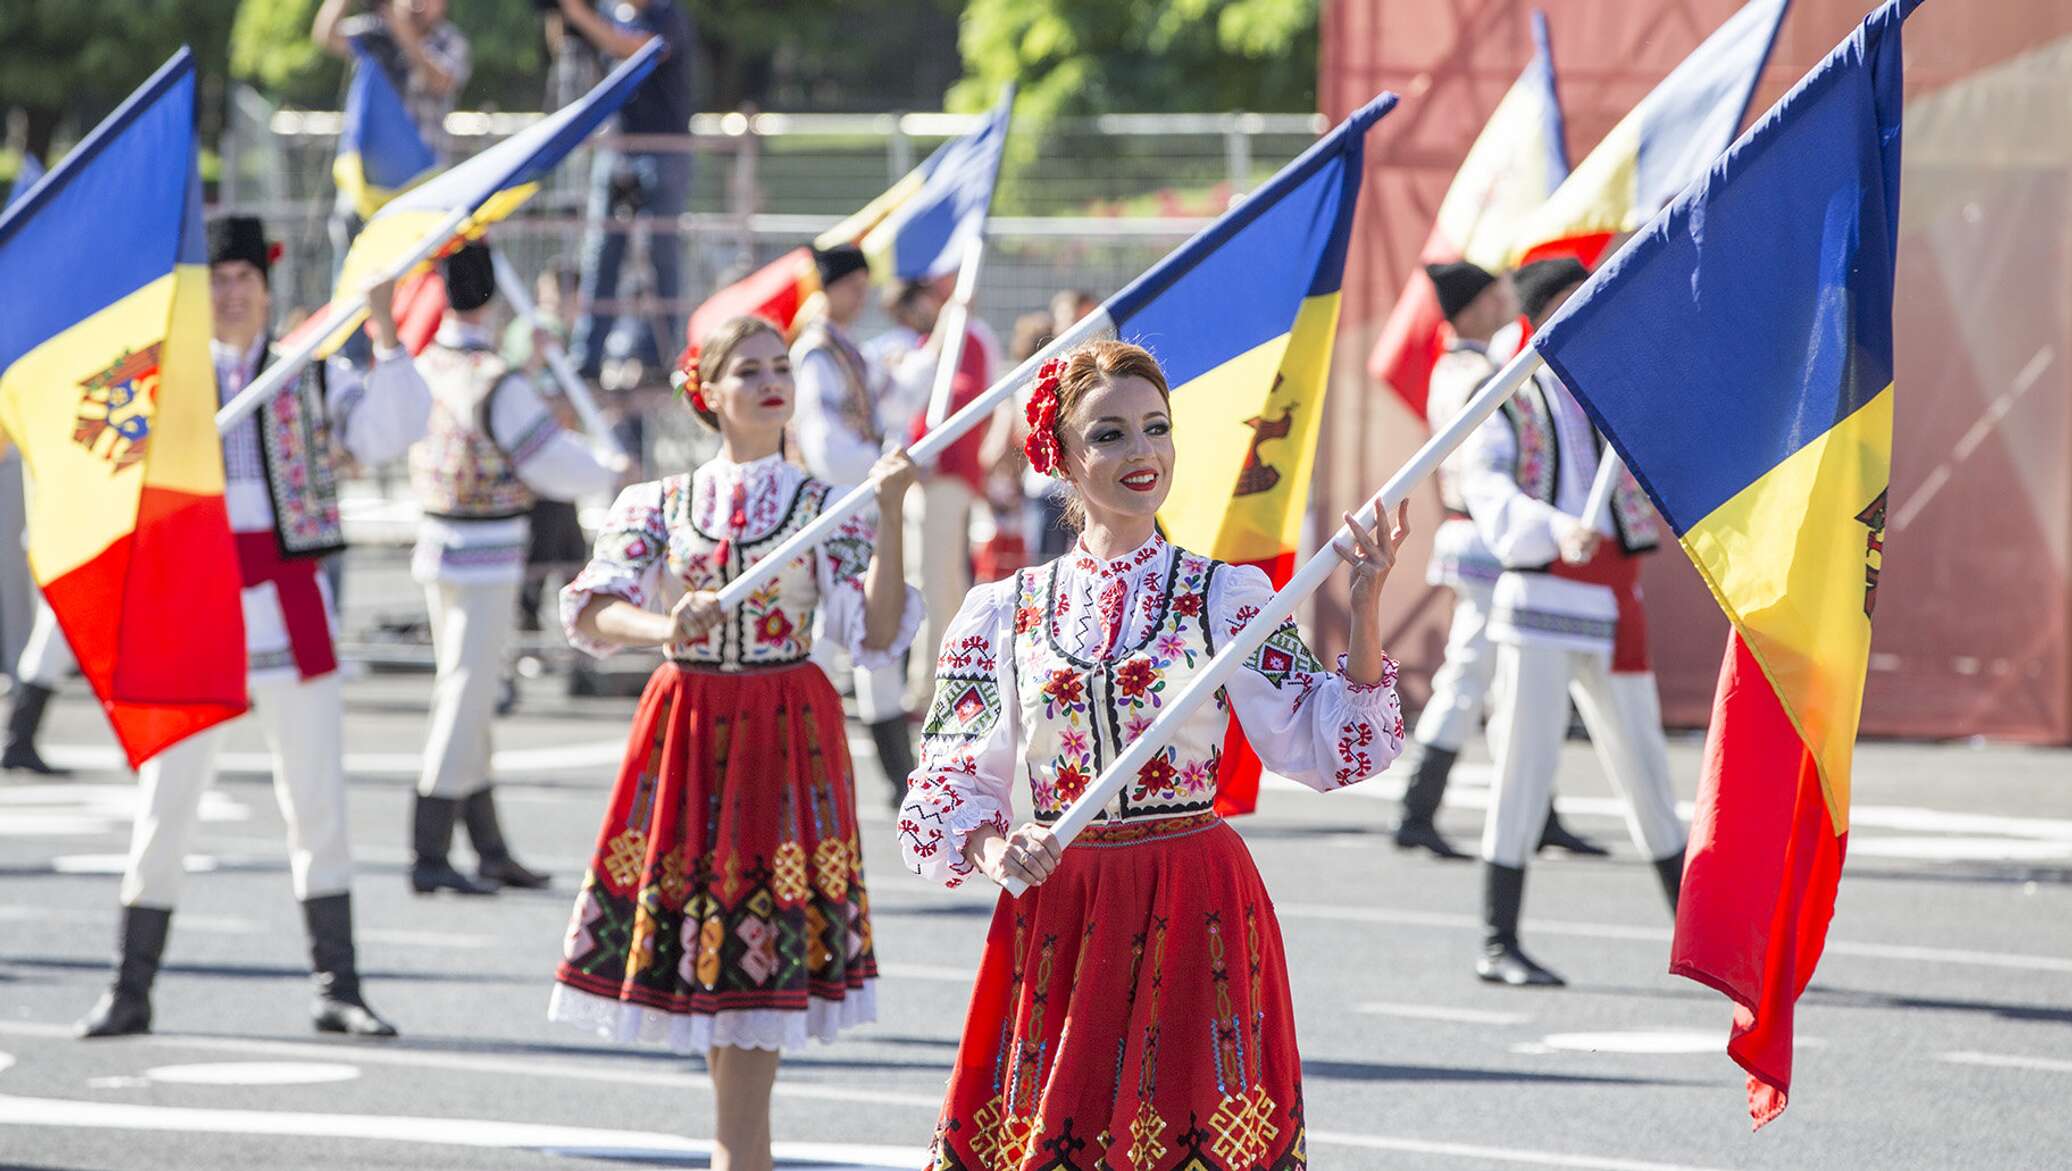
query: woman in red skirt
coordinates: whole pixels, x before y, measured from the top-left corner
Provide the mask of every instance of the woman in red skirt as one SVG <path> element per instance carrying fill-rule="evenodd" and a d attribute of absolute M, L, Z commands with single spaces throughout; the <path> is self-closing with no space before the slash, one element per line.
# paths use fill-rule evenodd
<path fill-rule="evenodd" d="M 722 436 L 721 454 L 693 472 L 627 488 L 615 503 L 586 568 L 561 594 L 565 624 L 574 645 L 599 657 L 622 647 L 663 647 L 666 658 L 646 687 L 565 942 L 549 1014 L 622 1042 L 649 1041 L 707 1054 L 717 1100 L 717 1168 L 757 1171 L 770 1168 L 768 1103 L 780 1051 L 873 1019 L 876 968 L 858 845 L 853 776 L 838 697 L 809 654 L 817 609 L 823 636 L 839 640 L 861 666 L 898 660 L 920 620 L 920 598 L 900 581 L 903 496 L 915 477 L 904 454 L 887 455 L 878 465 L 877 513 L 850 521 L 830 541 L 794 560 L 735 613 L 721 612 L 715 592 L 819 514 L 836 491 L 785 461 L 781 442 L 795 403 L 785 340 L 760 318 L 737 318 L 718 328 L 678 365 L 691 410 Z"/>
<path fill-rule="evenodd" d="M 1174 452 L 1165 376 L 1147 351 L 1119 342 L 1093 342 L 1044 367 L 1029 405 L 1031 465 L 1069 483 L 1081 540 L 1065 557 L 971 592 L 943 643 L 922 753 L 898 827 L 909 866 L 951 886 L 974 874 L 1029 883 L 1028 894 L 998 902 L 934 1147 L 933 1168 L 1002 1171 L 1060 1167 L 1248 1171 L 1306 1164 L 1299 1063 L 1285 961 L 1271 902 L 1241 838 L 1212 811 L 1220 753 L 1232 709 L 1267 767 L 1324 791 L 1382 772 L 1403 741 L 1393 664 L 1382 652 L 1377 604 L 1405 523 L 1353 531 L 1350 654 L 1327 670 L 1288 622 L 1067 849 L 1046 828 L 1264 606 L 1273 592 L 1259 569 L 1226 565 L 1166 543 L 1154 522 L 1172 484 Z M 1013 829 L 1012 792 L 1025 781 L 1035 820 Z"/>

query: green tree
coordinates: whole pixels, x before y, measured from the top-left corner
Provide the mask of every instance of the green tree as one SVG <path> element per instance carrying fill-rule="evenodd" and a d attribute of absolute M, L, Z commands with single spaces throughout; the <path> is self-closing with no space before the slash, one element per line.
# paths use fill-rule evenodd
<path fill-rule="evenodd" d="M 1004 82 L 1018 82 L 1017 112 L 1040 120 L 1057 115 L 1129 112 L 1309 111 L 1315 108 L 1319 0 L 973 0 L 966 9 L 960 42 L 966 72 L 948 95 L 951 108 L 973 111 L 989 107 Z"/>
<path fill-rule="evenodd" d="M 0 108 L 17 107 L 27 115 L 27 149 L 49 161 L 62 122 L 68 119 L 85 129 L 104 116 L 184 43 L 192 46 L 205 79 L 222 78 L 227 35 L 238 0 L 8 0 L 0 6 Z M 213 106 L 205 80 L 203 108 Z"/>
<path fill-rule="evenodd" d="M 241 0 L 230 38 L 229 64 L 232 75 L 258 89 L 272 101 L 319 108 L 336 107 L 342 94 L 344 63 L 328 55 L 310 39 L 310 29 L 321 0 Z M 536 109 L 541 105 L 544 67 L 540 15 L 527 0 L 449 0 L 448 17 L 470 40 L 472 74 L 458 101 L 461 108 Z"/>

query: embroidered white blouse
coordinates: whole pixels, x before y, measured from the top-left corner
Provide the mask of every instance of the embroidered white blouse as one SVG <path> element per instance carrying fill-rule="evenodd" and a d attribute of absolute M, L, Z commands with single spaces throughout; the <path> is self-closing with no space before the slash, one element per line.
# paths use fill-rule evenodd
<path fill-rule="evenodd" d="M 1253 567 L 1213 565 L 1154 536 L 1144 546 L 1120 558 L 1102 561 L 1078 546 L 1063 559 L 972 590 L 948 628 L 939 658 L 937 692 L 898 826 L 903 857 L 916 874 L 955 887 L 972 872 L 962 853 L 969 833 L 982 824 L 1011 829 L 1015 788 L 1025 785 L 1038 819 L 1048 821 L 1090 781 L 1099 761 L 1140 736 L 1161 703 L 1227 639 L 1243 631 L 1274 593 L 1265 573 Z M 1380 683 L 1358 686 L 1316 660 L 1290 621 L 1227 683 L 1221 702 L 1201 707 L 1167 755 L 1152 762 L 1102 814 L 1108 820 L 1190 815 L 1210 808 L 1227 711 L 1233 709 L 1266 768 L 1324 792 L 1379 774 L 1401 751 L 1404 735 L 1393 662 L 1385 659 Z M 1073 719 L 1092 705 L 1100 718 Z"/>
<path fill-rule="evenodd" d="M 601 659 L 621 648 L 580 634 L 575 621 L 593 596 L 608 595 L 663 613 L 689 590 L 716 590 L 813 518 L 838 491 L 774 454 L 745 464 L 718 457 L 690 473 L 632 486 L 621 492 L 597 538 L 590 563 L 561 593 L 561 614 L 572 645 Z M 896 637 L 885 648 L 866 649 L 866 601 L 862 581 L 875 545 L 876 517 L 868 511 L 845 522 L 828 541 L 797 559 L 698 644 L 672 644 L 665 649 L 670 658 L 731 669 L 773 666 L 804 660 L 811 651 L 816 608 L 822 612 L 822 634 L 846 648 L 857 665 L 866 669 L 898 662 L 911 642 L 924 610 L 920 593 L 909 585 Z"/>

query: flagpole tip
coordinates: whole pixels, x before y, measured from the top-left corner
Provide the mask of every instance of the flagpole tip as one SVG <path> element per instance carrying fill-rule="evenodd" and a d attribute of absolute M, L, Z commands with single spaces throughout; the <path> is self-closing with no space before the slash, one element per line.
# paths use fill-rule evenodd
<path fill-rule="evenodd" d="M 1392 91 L 1383 91 L 1375 97 L 1355 111 L 1349 120 L 1358 131 L 1364 132 L 1391 110 L 1399 101 L 1398 95 Z"/>

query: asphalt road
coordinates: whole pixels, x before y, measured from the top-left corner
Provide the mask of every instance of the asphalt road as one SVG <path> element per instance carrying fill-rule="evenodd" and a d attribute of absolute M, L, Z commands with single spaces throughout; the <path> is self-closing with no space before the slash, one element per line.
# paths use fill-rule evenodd
<path fill-rule="evenodd" d="M 2006 748 L 1872 744 L 1861 749 L 1850 857 L 1827 957 L 1800 1008 L 1795 1102 L 1779 1123 L 1750 1135 L 1740 1075 L 1721 1051 L 1729 1009 L 1715 993 L 1664 974 L 1669 919 L 1652 874 L 1625 838 L 1608 786 L 1586 745 L 1571 744 L 1559 788 L 1572 825 L 1617 847 L 1610 861 L 1551 858 L 1532 871 L 1527 946 L 1572 981 L 1560 992 L 1487 988 L 1474 980 L 1478 870 L 1397 855 L 1382 837 L 1397 777 L 1329 797 L 1274 789 L 1242 828 L 1277 900 L 1290 956 L 1305 1065 L 1311 1160 L 1319 1168 L 2063 1167 L 2072 1143 L 2072 754 Z M 399 1167 L 546 1169 L 703 1165 L 711 1093 L 697 1061 L 615 1049 L 543 1018 L 549 979 L 632 701 L 562 698 L 549 678 L 498 729 L 507 829 L 526 861 L 557 870 L 559 890 L 471 901 L 412 897 L 404 881 L 408 777 L 423 736 L 428 677 L 384 674 L 350 682 L 348 728 L 361 952 L 370 1000 L 404 1031 L 394 1043 L 343 1043 L 308 1031 L 305 947 L 257 729 L 242 726 L 208 804 L 156 999 L 157 1035 L 82 1044 L 68 1030 L 105 983 L 132 789 L 93 707 L 75 683 L 54 708 L 47 741 L 86 772 L 57 784 L 0 777 L 0 1165 L 44 1168 Z M 857 739 L 878 950 L 885 969 L 879 1024 L 786 1059 L 774 1112 L 782 1167 L 917 1167 L 931 1131 L 991 901 L 983 891 L 941 892 L 900 868 L 867 740 Z M 1486 759 L 1470 753 L 1442 822 L 1464 844 L 1478 831 Z M 1688 797 L 1699 745 L 1681 739 L 1673 751 Z"/>

